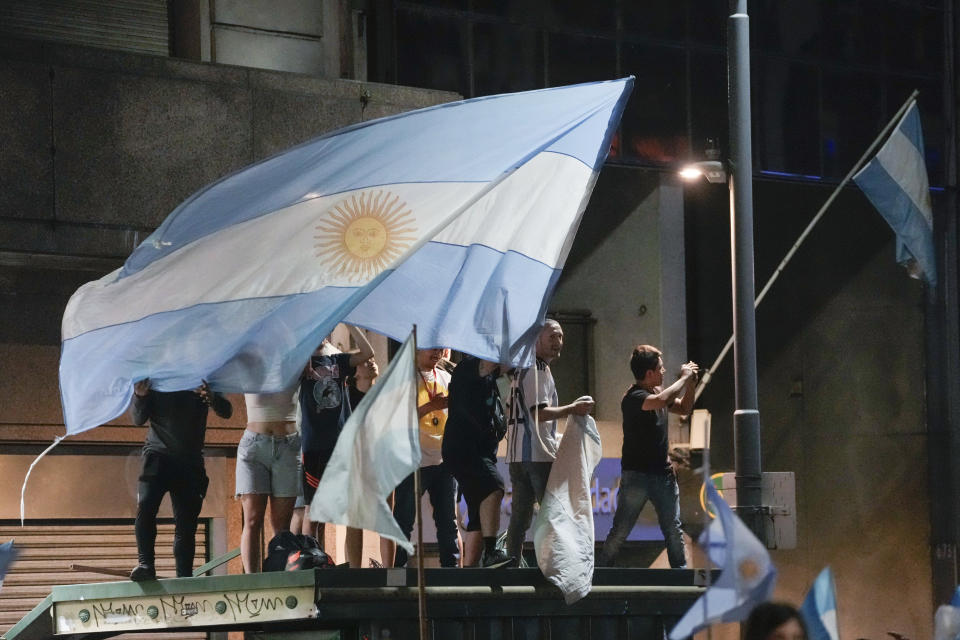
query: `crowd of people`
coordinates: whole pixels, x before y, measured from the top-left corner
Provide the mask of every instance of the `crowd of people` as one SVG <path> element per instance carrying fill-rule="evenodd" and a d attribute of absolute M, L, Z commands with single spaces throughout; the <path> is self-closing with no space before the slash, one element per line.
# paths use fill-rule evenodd
<path fill-rule="evenodd" d="M 448 349 L 419 349 L 416 358 L 421 458 L 419 496 L 413 474 L 402 481 L 388 500 L 400 529 L 409 539 L 414 523 L 417 500 L 429 494 L 441 567 L 476 566 L 495 568 L 519 565 L 535 507 L 543 498 L 560 439 L 559 421 L 568 416 L 590 414 L 595 402 L 586 396 L 561 405 L 550 366 L 563 349 L 563 329 L 556 320 L 547 319 L 538 335 L 534 366 L 508 369 L 497 363 L 466 355 L 454 366 Z M 345 422 L 379 375 L 372 346 L 362 331 L 350 326 L 355 349 L 343 353 L 326 338 L 315 351 L 294 386 L 279 393 L 245 394 L 247 424 L 237 450 L 236 491 L 242 506 L 241 559 L 245 573 L 260 572 L 262 543 L 267 513 L 272 534 L 290 531 L 323 539 L 323 523 L 310 521 L 309 507 Z M 227 419 L 233 411 L 229 401 L 204 383 L 193 391 L 163 392 L 151 388 L 149 379 L 136 383 L 131 407 L 135 424 L 149 423 L 139 486 L 136 534 L 139 561 L 129 576 L 136 581 L 155 579 L 154 549 L 157 513 L 164 494 L 169 492 L 174 511 L 176 576 L 192 575 L 195 533 L 207 482 L 202 455 L 208 409 Z M 692 409 L 698 367 L 693 361 L 683 365 L 680 378 L 665 388 L 662 353 L 650 345 L 635 346 L 629 364 L 635 381 L 623 397 L 623 474 L 614 522 L 596 564 L 611 565 L 648 499 L 656 509 L 672 567 L 685 567 L 677 481 L 667 456 L 667 412 L 686 414 Z M 513 497 L 505 545 L 497 545 L 505 481 L 497 468 L 497 451 L 504 437 Z M 347 529 L 343 559 L 353 567 L 361 566 L 362 530 Z M 380 555 L 384 566 L 406 566 L 407 552 L 383 538 Z M 466 518 L 458 517 L 459 496 L 466 500 Z"/>

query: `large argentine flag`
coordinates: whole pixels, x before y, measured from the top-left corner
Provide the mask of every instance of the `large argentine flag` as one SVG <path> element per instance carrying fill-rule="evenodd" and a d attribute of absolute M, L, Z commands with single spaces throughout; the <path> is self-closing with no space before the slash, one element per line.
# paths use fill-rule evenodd
<path fill-rule="evenodd" d="M 874 159 L 852 178 L 895 232 L 897 240 L 897 261 L 906 267 L 913 277 L 924 277 L 931 286 L 936 285 L 936 265 L 932 235 L 933 227 L 928 178 L 924 157 L 924 147 L 919 113 L 915 101 L 908 109 Z"/>
<path fill-rule="evenodd" d="M 627 79 L 467 100 L 356 125 L 321 137 L 231 175 L 189 197 L 133 253 L 122 268 L 77 290 L 64 313 L 60 379 L 67 434 L 93 428 L 123 413 L 136 381 L 149 377 L 160 391 L 194 388 L 206 379 L 217 391 L 274 392 L 289 387 L 322 337 L 342 319 L 402 340 L 416 323 L 422 346 L 449 346 L 487 359 L 520 364 L 531 361 L 536 328 L 565 258 L 633 82 Z"/>

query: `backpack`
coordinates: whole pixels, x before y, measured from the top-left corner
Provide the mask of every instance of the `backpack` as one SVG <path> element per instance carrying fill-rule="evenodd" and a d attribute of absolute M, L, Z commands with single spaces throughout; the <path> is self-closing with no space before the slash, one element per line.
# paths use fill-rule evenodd
<path fill-rule="evenodd" d="M 334 564 L 330 557 L 321 550 L 317 541 L 314 537 L 300 534 L 294 534 L 289 531 L 283 531 L 276 535 L 268 544 L 266 558 L 263 563 L 263 571 L 290 571 L 308 569 L 333 567 Z"/>

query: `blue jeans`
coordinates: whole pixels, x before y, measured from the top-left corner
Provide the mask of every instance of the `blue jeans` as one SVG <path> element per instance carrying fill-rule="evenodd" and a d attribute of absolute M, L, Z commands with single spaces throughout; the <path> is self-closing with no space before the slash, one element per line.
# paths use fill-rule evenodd
<path fill-rule="evenodd" d="M 507 554 L 519 560 L 522 552 L 525 538 L 532 521 L 534 502 L 541 504 L 552 465 L 552 462 L 510 462 L 509 471 L 512 487 L 511 514 L 507 531 L 506 546 Z"/>
<path fill-rule="evenodd" d="M 675 475 L 671 472 L 662 475 L 625 470 L 621 474 L 620 489 L 618 495 L 618 504 L 611 527 L 601 551 L 598 566 L 612 566 L 622 544 L 629 535 L 648 499 L 652 502 L 658 517 L 659 525 L 665 540 L 669 561 L 672 568 L 686 568 L 685 549 L 679 515 L 679 488 Z"/>
<path fill-rule="evenodd" d="M 457 567 L 459 558 L 459 548 L 457 542 L 457 528 L 455 508 L 457 485 L 451 473 L 442 464 L 420 468 L 421 482 L 421 496 L 423 492 L 429 493 L 437 535 L 439 558 L 442 567 Z M 395 496 L 394 517 L 401 530 L 409 540 L 412 531 L 416 513 L 416 503 L 414 497 L 414 475 L 410 474 L 396 489 Z M 394 563 L 394 567 L 405 567 L 408 559 L 406 551 L 397 544 Z"/>

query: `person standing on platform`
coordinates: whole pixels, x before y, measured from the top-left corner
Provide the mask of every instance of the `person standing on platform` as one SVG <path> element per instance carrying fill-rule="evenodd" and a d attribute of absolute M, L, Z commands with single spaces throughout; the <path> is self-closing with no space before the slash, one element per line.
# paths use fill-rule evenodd
<path fill-rule="evenodd" d="M 639 345 L 633 349 L 630 364 L 635 382 L 627 391 L 621 402 L 623 421 L 622 469 L 618 502 L 611 529 L 601 550 L 598 566 L 612 566 L 621 546 L 631 531 L 648 499 L 653 503 L 666 544 L 669 562 L 672 568 L 686 568 L 685 548 L 679 515 L 679 489 L 675 473 L 668 457 L 668 430 L 667 411 L 687 416 L 693 408 L 698 367 L 693 361 L 682 365 L 680 378 L 666 389 L 662 388 L 665 370 L 661 351 L 649 345 Z"/>
<path fill-rule="evenodd" d="M 298 391 L 296 387 L 283 392 L 259 394 L 245 394 L 247 414 L 247 426 L 238 446 L 236 468 L 235 490 L 241 501 L 243 513 L 243 526 L 240 543 L 241 557 L 245 573 L 252 573 L 261 571 L 261 541 L 268 500 L 270 505 L 270 521 L 273 535 L 289 530 L 295 501 L 300 491 L 300 436 L 296 429 L 297 397 Z"/>
<path fill-rule="evenodd" d="M 325 338 L 311 357 L 304 371 L 300 388 L 302 488 L 305 507 L 303 522 L 303 533 L 322 539 L 319 524 L 309 520 L 309 507 L 343 426 L 351 413 L 347 377 L 353 375 L 357 367 L 374 356 L 373 349 L 363 332 L 351 325 L 348 330 L 359 348 L 348 353 L 341 352 Z M 362 530 L 348 527 L 345 545 L 346 558 L 351 567 L 361 568 L 362 544 Z"/>
<path fill-rule="evenodd" d="M 451 375 L 439 367 L 443 349 L 422 349 L 417 351 L 418 385 L 418 410 L 421 451 L 422 455 L 420 471 L 420 496 L 415 495 L 414 474 L 409 475 L 396 489 L 395 496 L 394 516 L 401 530 L 410 539 L 416 513 L 416 502 L 425 492 L 429 493 L 437 535 L 440 567 L 457 567 L 459 560 L 458 535 L 455 507 L 457 485 L 453 476 L 444 464 L 441 450 L 444 431 L 447 420 L 448 391 Z M 394 567 L 405 567 L 408 558 L 405 550 L 397 546 Z"/>
<path fill-rule="evenodd" d="M 563 346 L 563 333 L 561 325 L 555 320 L 547 319 L 539 335 L 536 345 L 535 369 L 516 369 L 511 377 L 506 457 L 512 486 L 511 515 L 507 531 L 506 546 L 507 555 L 520 559 L 526 533 L 532 521 L 534 502 L 541 503 L 558 446 L 557 421 L 569 415 L 586 415 L 594 408 L 594 402 L 581 399 L 567 405 L 559 406 L 557 391 L 549 364 L 559 356 Z"/>
<path fill-rule="evenodd" d="M 467 356 L 459 363 L 452 374 L 449 390 L 448 413 L 441 449 L 444 462 L 459 484 L 468 505 L 468 531 L 481 531 L 483 547 L 480 560 L 482 567 L 495 568 L 507 566 L 515 560 L 495 545 L 500 523 L 500 508 L 504 493 L 503 481 L 495 466 L 498 444 L 505 434 L 506 424 L 496 380 L 500 369 L 497 363 Z"/>
<path fill-rule="evenodd" d="M 188 577 L 192 575 L 197 524 L 208 483 L 202 453 L 209 407 L 219 416 L 226 419 L 232 415 L 232 405 L 223 396 L 211 390 L 206 382 L 194 390 L 171 392 L 161 392 L 151 389 L 149 378 L 135 383 L 131 417 L 136 425 L 149 424 L 143 451 L 143 465 L 138 487 L 138 505 L 135 527 L 139 563 L 130 573 L 131 580 L 140 581 L 155 579 L 155 544 L 157 532 L 156 518 L 164 494 L 170 494 L 175 524 L 173 548 L 177 577 Z"/>

